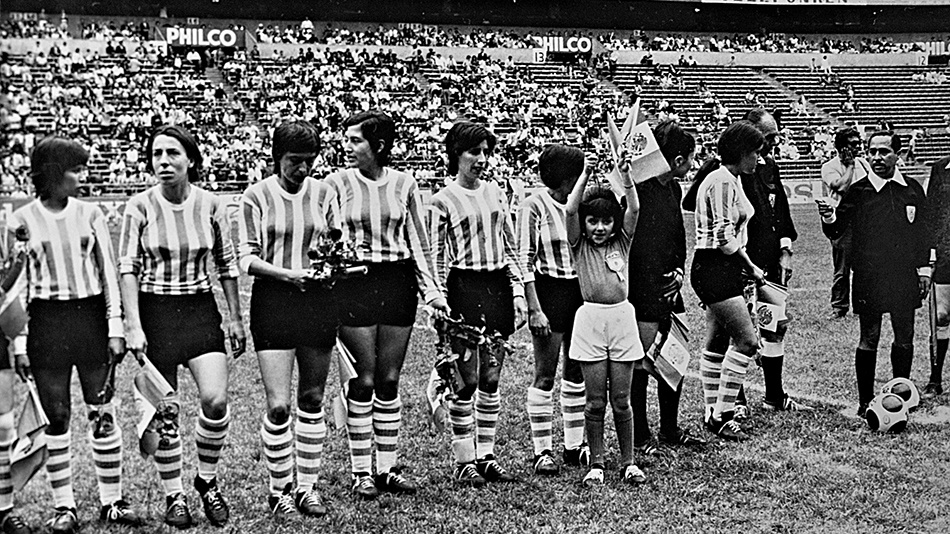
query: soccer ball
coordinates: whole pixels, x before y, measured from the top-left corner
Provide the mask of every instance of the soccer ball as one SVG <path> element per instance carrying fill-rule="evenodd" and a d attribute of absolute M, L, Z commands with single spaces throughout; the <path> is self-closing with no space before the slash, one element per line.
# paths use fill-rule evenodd
<path fill-rule="evenodd" d="M 903 431 L 906 427 L 908 421 L 907 408 L 903 399 L 898 395 L 891 393 L 881 393 L 872 400 L 868 408 L 865 416 L 869 427 L 873 430 L 889 433 L 898 433 Z"/>
<path fill-rule="evenodd" d="M 881 393 L 892 393 L 901 397 L 904 401 L 908 411 L 913 411 L 918 407 L 920 400 L 920 396 L 916 387 L 912 381 L 906 378 L 894 378 L 883 386 Z"/>

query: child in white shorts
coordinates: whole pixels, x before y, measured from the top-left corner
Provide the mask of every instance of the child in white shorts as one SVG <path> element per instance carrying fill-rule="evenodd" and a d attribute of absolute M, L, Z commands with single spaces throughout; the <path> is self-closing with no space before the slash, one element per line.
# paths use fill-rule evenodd
<path fill-rule="evenodd" d="M 647 477 L 633 462 L 633 432 L 630 394 L 634 362 L 642 358 L 644 353 L 639 337 L 634 309 L 628 300 L 628 258 L 639 210 L 639 200 L 623 153 L 618 159 L 627 207 L 625 211 L 613 192 L 608 189 L 597 187 L 585 192 L 586 183 L 597 161 L 589 155 L 583 173 L 569 196 L 566 208 L 568 240 L 584 303 L 577 313 L 574 324 L 569 357 L 581 363 L 586 388 L 585 427 L 591 454 L 589 471 L 583 480 L 584 485 L 603 485 L 605 464 L 604 427 L 608 390 L 621 452 L 622 480 L 626 483 L 644 483 Z"/>

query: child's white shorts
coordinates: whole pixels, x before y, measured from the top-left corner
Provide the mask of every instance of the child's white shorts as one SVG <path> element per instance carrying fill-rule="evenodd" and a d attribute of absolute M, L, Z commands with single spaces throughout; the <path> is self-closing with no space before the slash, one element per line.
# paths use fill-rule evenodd
<path fill-rule="evenodd" d="M 600 304 L 585 302 L 576 313 L 572 334 L 569 357 L 580 362 L 596 362 L 606 360 L 621 362 L 631 362 L 643 358 L 644 352 L 640 340 L 634 307 L 626 300 L 616 304 Z"/>

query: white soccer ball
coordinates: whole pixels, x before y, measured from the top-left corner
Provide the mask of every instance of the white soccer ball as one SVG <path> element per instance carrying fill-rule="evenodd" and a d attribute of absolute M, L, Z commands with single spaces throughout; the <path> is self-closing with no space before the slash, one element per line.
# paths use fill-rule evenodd
<path fill-rule="evenodd" d="M 900 433 L 906 428 L 908 421 L 908 409 L 903 399 L 898 395 L 891 393 L 881 393 L 872 400 L 868 408 L 865 416 L 869 427 L 873 430 L 885 433 Z"/>
<path fill-rule="evenodd" d="M 892 393 L 902 398 L 909 411 L 913 411 L 919 406 L 920 400 L 920 395 L 918 390 L 913 382 L 906 378 L 894 378 L 885 384 L 882 388 L 881 393 Z"/>

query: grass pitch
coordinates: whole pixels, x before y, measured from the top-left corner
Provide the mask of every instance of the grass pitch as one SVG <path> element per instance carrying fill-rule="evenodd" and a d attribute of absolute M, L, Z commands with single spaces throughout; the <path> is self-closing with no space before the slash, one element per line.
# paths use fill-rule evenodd
<path fill-rule="evenodd" d="M 876 435 L 852 415 L 856 405 L 852 358 L 857 339 L 857 320 L 853 315 L 837 322 L 826 319 L 831 276 L 830 243 L 822 236 L 814 207 L 794 207 L 792 212 L 800 233 L 795 252 L 789 302 L 792 321 L 786 341 L 785 382 L 788 392 L 817 406 L 816 412 L 771 414 L 758 409 L 762 396 L 761 371 L 752 368 L 747 380 L 756 426 L 753 440 L 735 445 L 712 439 L 704 451 L 672 450 L 662 459 L 641 463 L 650 479 L 646 485 L 631 487 L 621 485 L 612 423 L 608 420 L 608 480 L 605 487 L 592 491 L 581 486 L 582 470 L 564 469 L 558 478 L 540 479 L 530 475 L 531 442 L 523 400 L 532 375 L 531 339 L 524 328 L 512 338 L 517 349 L 507 362 L 501 389 L 503 401 L 496 451 L 502 462 L 523 479 L 520 483 L 476 489 L 456 489 L 451 480 L 452 463 L 448 433 L 437 433 L 428 423 L 424 384 L 434 357 L 434 336 L 421 326 L 413 333 L 401 388 L 404 406 L 400 461 L 421 489 L 417 497 L 382 496 L 374 502 L 359 502 L 349 495 L 349 455 L 343 431 L 331 428 L 325 450 L 322 490 L 330 510 L 327 518 L 273 521 L 266 506 L 266 471 L 260 454 L 259 429 L 264 397 L 254 353 L 233 362 L 231 388 L 232 429 L 220 468 L 220 481 L 233 513 L 226 529 L 212 528 L 203 515 L 197 495 L 189 486 L 197 465 L 192 433 L 196 411 L 194 381 L 182 375 L 185 484 L 198 532 L 294 532 L 479 533 L 516 531 L 545 533 L 610 532 L 888 533 L 901 532 L 950 532 L 945 496 L 950 492 L 950 445 L 947 440 L 950 411 L 947 395 L 921 405 L 903 435 Z M 170 531 L 163 525 L 164 497 L 155 466 L 137 456 L 130 379 L 137 366 L 130 357 L 121 366 L 117 386 L 125 438 L 124 491 L 126 498 L 148 514 L 150 523 L 141 532 Z M 74 393 L 74 479 L 81 520 L 86 532 L 133 530 L 98 524 L 98 502 L 80 395 Z M 42 473 L 16 498 L 18 508 L 35 529 L 51 516 L 49 487 Z M 695 355 L 681 402 L 681 424 L 700 434 L 701 393 Z M 914 381 L 922 387 L 929 375 L 926 313 L 918 311 Z M 693 354 L 698 356 L 704 324 L 696 297 L 687 284 L 685 291 Z M 878 377 L 890 377 L 890 329 L 885 325 L 878 360 Z M 649 413 L 655 429 L 657 415 L 654 391 L 651 385 Z M 246 279 L 241 284 L 245 307 L 250 293 Z M 327 397 L 337 391 L 338 379 L 332 376 Z M 561 438 L 556 416 L 555 444 Z"/>

